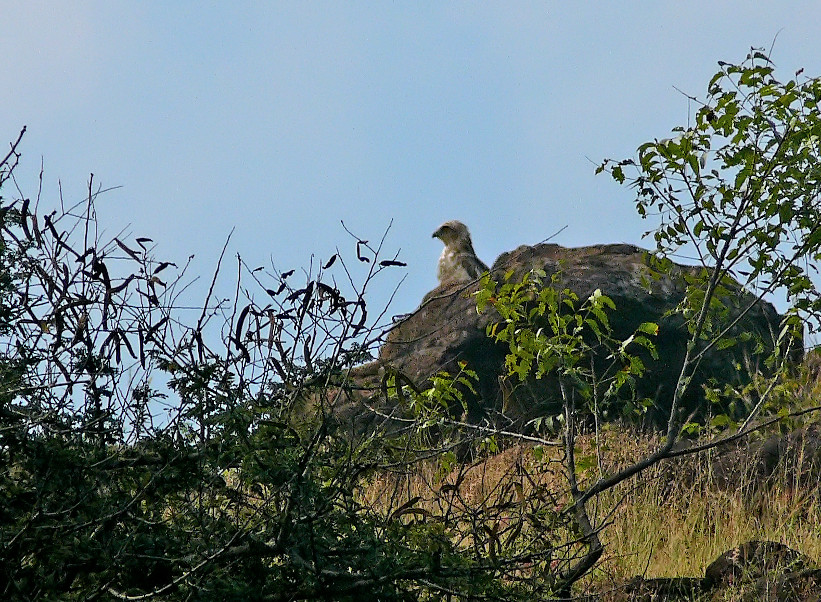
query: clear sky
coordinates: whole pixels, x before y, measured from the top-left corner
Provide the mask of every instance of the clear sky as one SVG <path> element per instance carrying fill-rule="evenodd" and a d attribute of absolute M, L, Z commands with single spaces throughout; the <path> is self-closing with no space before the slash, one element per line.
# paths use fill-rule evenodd
<path fill-rule="evenodd" d="M 195 253 L 193 272 L 208 278 L 230 229 L 236 228 L 230 249 L 254 265 L 273 265 L 284 270 L 327 259 L 338 245 L 347 254 L 353 246 L 340 221 L 364 239 L 377 240 L 393 219 L 386 246 L 409 265 L 381 283 L 370 303 L 383 303 L 401 276 L 406 275 L 392 312 L 409 312 L 436 283 L 435 268 L 442 244 L 430 235 L 446 219 L 460 219 L 470 227 L 478 255 L 489 265 L 501 252 L 543 240 L 566 227 L 553 241 L 568 247 L 616 241 L 647 245 L 640 236 L 650 225 L 635 214 L 629 191 L 592 172 L 600 159 L 630 157 L 639 144 L 688 121 L 688 100 L 673 88 L 702 96 L 719 60 L 742 61 L 751 46 L 773 47 L 772 58 L 784 80 L 804 66 L 806 75 L 821 75 L 821 1 L 571 2 L 157 2 L 0 0 L 0 138 L 8 143 L 27 125 L 19 183 L 32 196 L 42 157 L 45 171 L 42 207 L 56 206 L 59 180 L 65 200 L 83 199 L 91 171 L 102 186 L 122 186 L 102 196 L 97 207 L 101 223 L 112 235 L 130 224 L 131 235 L 154 238 L 160 258 L 182 262 Z"/>

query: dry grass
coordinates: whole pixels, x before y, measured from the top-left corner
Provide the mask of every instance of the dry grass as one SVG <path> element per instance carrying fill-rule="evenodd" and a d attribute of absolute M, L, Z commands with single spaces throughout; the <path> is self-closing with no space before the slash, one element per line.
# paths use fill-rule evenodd
<path fill-rule="evenodd" d="M 821 561 L 821 508 L 815 490 L 794 487 L 789 476 L 782 475 L 766 487 L 759 487 L 750 480 L 742 480 L 742 485 L 729 490 L 717 486 L 710 469 L 709 457 L 685 463 L 694 472 L 692 482 L 669 483 L 671 470 L 660 467 L 626 495 L 604 537 L 608 554 L 602 564 L 606 573 L 617 579 L 641 574 L 647 577 L 702 576 L 707 565 L 723 552 L 741 543 L 752 540 L 770 540 L 779 542 Z M 619 492 L 613 491 L 601 500 L 604 507 L 614 503 Z M 738 471 L 744 471 L 747 467 L 739 466 Z"/>
<path fill-rule="evenodd" d="M 702 576 L 707 565 L 723 552 L 741 543 L 752 540 L 769 540 L 782 543 L 821 562 L 821 484 L 818 479 L 818 443 L 808 439 L 808 447 L 781 459 L 764 485 L 760 470 L 742 453 L 721 457 L 720 452 L 711 451 L 701 455 L 672 461 L 652 468 L 636 480 L 604 495 L 599 503 L 602 509 L 619 505 L 612 524 L 604 533 L 606 551 L 598 577 L 622 579 L 638 575 L 647 577 Z M 808 353 L 803 369 L 784 389 L 781 406 L 795 409 L 816 406 L 821 394 L 821 351 Z M 658 443 L 640 436 L 642 443 L 620 442 L 613 446 L 618 449 L 640 454 L 642 445 Z M 794 428 L 810 425 L 816 416 L 811 414 L 789 424 Z M 814 463 L 816 471 L 807 471 Z"/>
<path fill-rule="evenodd" d="M 819 458 L 794 457 L 779 464 L 764 484 L 760 468 L 741 452 L 715 451 L 662 463 L 592 500 L 589 509 L 595 525 L 601 527 L 605 553 L 593 573 L 586 578 L 582 588 L 601 592 L 633 578 L 703 577 L 706 566 L 726 551 L 749 540 L 774 540 L 821 562 L 821 485 L 818 478 Z M 414 471 L 401 474 L 387 472 L 372 480 L 362 492 L 362 501 L 387 517 L 411 500 L 431 516 L 471 515 L 488 527 L 504 529 L 527 514 L 509 502 L 537 501 L 552 514 L 560 513 L 569 500 L 560 447 L 543 449 L 539 460 L 531 445 L 515 445 L 473 464 L 458 464 L 447 472 L 436 459 L 418 464 Z M 582 486 L 647 456 L 662 443 L 659 438 L 608 424 L 598 434 L 578 437 L 576 456 L 581 472 Z M 821 351 L 810 355 L 802 372 L 793 381 L 787 381 L 774 402 L 779 408 L 800 409 L 814 407 L 821 396 Z M 813 413 L 782 424 L 782 428 L 798 429 L 818 419 Z M 581 551 L 568 548 L 553 557 L 550 569 Z M 821 427 L 809 441 L 809 455 L 821 451 Z M 550 539 L 555 542 L 571 540 L 572 534 L 561 531 L 562 519 Z M 476 542 L 468 532 L 456 530 L 466 536 L 457 546 L 473 546 Z M 804 468 L 815 461 L 816 472 L 808 474 Z M 531 523 L 523 532 L 546 527 Z M 503 507 L 510 509 L 493 513 L 489 509 Z"/>
<path fill-rule="evenodd" d="M 749 466 L 739 464 L 732 486 L 721 485 L 713 470 L 715 457 L 707 454 L 664 463 L 602 495 L 590 506 L 598 525 L 606 525 L 603 530 L 604 556 L 586 585 L 598 589 L 640 575 L 647 577 L 702 576 L 707 565 L 725 551 L 745 541 L 766 539 L 780 542 L 821 561 L 821 507 L 816 490 L 797 485 L 790 470 L 785 469 L 764 489 L 755 483 Z M 470 466 L 460 465 L 443 477 L 436 462 L 425 463 L 414 474 L 387 475 L 372 482 L 363 495 L 372 507 L 395 508 L 417 496 L 417 505 L 432 513 L 454 512 L 453 498 L 441 495 L 442 488 L 460 491 L 461 508 L 487 506 L 497 503 L 520 484 L 526 495 L 538 486 L 551 494 L 544 501 L 558 511 L 567 502 L 566 483 L 559 461 L 560 450 L 552 450 L 550 457 L 537 461 L 530 445 L 515 446 Z M 640 458 L 660 443 L 656 438 L 612 426 L 597 436 L 580 437 L 577 455 L 590 463 L 585 475 L 588 481 Z"/>

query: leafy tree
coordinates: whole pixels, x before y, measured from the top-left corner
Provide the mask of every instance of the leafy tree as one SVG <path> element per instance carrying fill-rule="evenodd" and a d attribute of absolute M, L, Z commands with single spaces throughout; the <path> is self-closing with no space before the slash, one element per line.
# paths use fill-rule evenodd
<path fill-rule="evenodd" d="M 798 78 L 782 83 L 775 79 L 773 64 L 763 52 L 754 49 L 740 65 L 723 63 L 709 84 L 706 100 L 691 99 L 698 104 L 693 126 L 674 128 L 675 137 L 641 144 L 637 159 L 607 160 L 597 169 L 636 190 L 636 207 L 641 216 L 658 222 L 649 232 L 656 244 L 654 270 L 670 269 L 669 257 L 683 248 L 695 253 L 703 269 L 687 281 L 687 294 L 676 312 L 683 316 L 689 340 L 669 406 L 666 435 L 658 449 L 616 473 L 591 478 L 576 460 L 576 440 L 582 415 L 598 416 L 612 394 L 646 373 L 644 363 L 629 350 L 642 346 L 652 351 L 656 324 L 643 324 L 625 341 L 611 339 L 606 312 L 619 310 L 599 291 L 581 302 L 569 290 L 562 290 L 559 275 L 546 287 L 539 286 L 537 273 L 518 283 L 485 281 L 477 299 L 480 310 L 491 304 L 502 319 L 488 333 L 509 346 L 508 373 L 520 379 L 534 374 L 537 379 L 548 372 L 559 375 L 564 413 L 560 417 L 567 485 L 572 502 L 561 516 L 576 522 L 588 552 L 561 577 L 570 584 L 594 565 L 602 552 L 598 532 L 605 524 L 592 522 L 587 510 L 593 498 L 665 459 L 698 452 L 746 436 L 757 428 L 789 416 L 789 408 L 775 408 L 777 415 L 767 420 L 758 420 L 782 377 L 801 354 L 802 329 L 816 333 L 821 325 L 821 297 L 812 276 L 821 257 L 821 111 L 821 79 Z M 723 415 L 713 423 L 730 429 L 701 443 L 687 444 L 688 435 L 702 427 L 684 420 L 680 401 L 692 385 L 699 364 L 710 349 L 722 350 L 750 340 L 751 334 L 737 331 L 738 324 L 767 294 L 783 292 L 790 304 L 761 372 L 755 373 L 758 396 L 754 404 L 739 404 L 741 417 Z M 716 400 L 719 394 L 741 398 L 747 392 L 720 385 L 704 390 L 705 400 Z M 620 370 L 595 372 L 590 356 L 603 353 Z M 728 299 L 745 303 L 731 313 Z M 753 295 L 737 295 L 740 286 Z"/>
<path fill-rule="evenodd" d="M 566 502 L 554 524 L 565 524 L 567 541 L 553 540 L 556 548 L 575 546 L 562 565 L 554 567 L 551 577 L 555 592 L 568 595 L 570 586 L 594 566 L 602 555 L 600 532 L 609 513 L 600 506 L 599 495 L 664 460 L 701 451 L 744 437 L 757 429 L 790 416 L 790 408 L 769 405 L 782 379 L 802 353 L 803 330 L 818 332 L 821 298 L 812 276 L 821 257 L 821 166 L 820 79 L 777 81 L 769 57 L 755 48 L 739 66 L 723 63 L 709 85 L 706 100 L 691 99 L 698 104 L 693 126 L 674 128 L 675 137 L 641 144 L 637 159 L 607 160 L 597 169 L 636 190 L 636 207 L 641 216 L 658 222 L 648 233 L 657 245 L 647 274 L 671 269 L 669 258 L 683 248 L 696 253 L 702 268 L 686 278 L 687 294 L 675 312 L 682 317 L 688 340 L 677 383 L 667 402 L 666 435 L 656 450 L 615 473 L 589 471 L 601 458 L 579 456 L 578 436 L 584 429 L 597 428 L 604 409 L 618 403 L 641 409 L 648 401 L 618 393 L 635 391 L 635 382 L 649 376 L 641 355 L 653 354 L 657 324 L 645 323 L 623 341 L 613 338 L 607 313 L 619 310 L 600 290 L 584 300 L 562 286 L 560 273 L 544 284 L 544 274 L 532 272 L 519 282 L 486 276 L 476 297 L 479 311 L 494 309 L 500 321 L 488 328 L 488 335 L 508 346 L 507 377 L 519 380 L 551 374 L 558 377 L 562 412 L 535 420 L 531 425 L 563 448 L 558 458 L 564 467 L 565 492 L 555 491 L 556 498 Z M 763 363 L 737 367 L 752 372 L 753 385 L 742 391 L 720 382 L 703 390 L 704 401 L 735 411 L 714 417 L 711 430 L 687 420 L 680 402 L 692 387 L 700 363 L 708 352 L 751 343 L 753 336 L 737 327 L 766 295 L 784 292 L 790 307 L 772 342 L 757 341 L 756 352 L 772 351 Z M 546 445 L 535 448 L 541 461 L 554 462 L 558 456 L 545 454 Z M 706 437 L 700 442 L 691 441 L 692 434 L 700 432 Z M 609 364 L 595 364 L 594 357 L 605 358 Z M 765 408 L 774 411 L 774 416 L 761 416 Z M 599 512 L 589 512 L 594 499 Z M 748 401 L 753 386 L 753 404 Z"/>
<path fill-rule="evenodd" d="M 605 161 L 600 170 L 607 169 L 616 181 L 628 184 L 636 190 L 636 208 L 643 217 L 655 216 L 660 223 L 652 232 L 660 256 L 667 256 L 684 247 L 695 253 L 704 269 L 700 277 L 691 283 L 681 312 L 686 318 L 692 341 L 681 372 L 679 389 L 683 389 L 702 356 L 713 347 L 726 348 L 737 343 L 729 334 L 734 324 L 755 307 L 756 301 L 771 293 L 783 293 L 788 303 L 787 318 L 776 338 L 781 357 L 772 357 L 771 365 L 781 362 L 801 344 L 804 327 L 812 334 L 820 327 L 821 299 L 812 277 L 821 256 L 821 221 L 819 149 L 821 82 L 815 78 L 800 78 L 802 71 L 784 84 L 774 78 L 774 66 L 763 52 L 754 48 L 740 66 L 721 62 L 719 71 L 710 81 L 706 100 L 691 99 L 698 104 L 693 126 L 674 128 L 675 137 L 646 143 L 639 147 L 637 160 Z M 729 282 L 737 282 L 756 294 L 731 323 L 727 323 L 724 304 L 717 302 Z M 668 434 L 673 435 L 678 423 L 673 418 Z M 624 172 L 633 169 L 633 178 Z"/>

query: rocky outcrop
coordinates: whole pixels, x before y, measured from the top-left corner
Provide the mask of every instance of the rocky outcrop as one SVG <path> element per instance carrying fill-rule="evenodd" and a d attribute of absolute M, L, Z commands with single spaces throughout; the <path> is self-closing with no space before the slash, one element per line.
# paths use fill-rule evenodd
<path fill-rule="evenodd" d="M 805 555 L 778 542 L 754 540 L 744 543 L 723 553 L 706 568 L 703 586 L 708 589 L 724 584 L 733 584 L 743 580 L 756 581 L 773 575 L 804 571 L 815 568 L 815 563 Z"/>
<path fill-rule="evenodd" d="M 814 422 L 790 432 L 771 435 L 762 439 L 745 438 L 737 444 L 719 448 L 711 464 L 712 482 L 718 487 L 729 491 L 742 490 L 752 495 L 758 495 L 768 488 L 781 486 L 791 490 L 800 488 L 817 487 L 821 476 L 821 424 Z"/>
<path fill-rule="evenodd" d="M 817 602 L 821 573 L 811 558 L 778 542 L 753 540 L 746 542 L 723 553 L 707 567 L 703 578 L 683 577 L 647 579 L 638 576 L 622 587 L 613 588 L 610 593 L 590 598 L 602 602 L 685 602 L 721 600 L 742 600 L 746 602 Z"/>
<path fill-rule="evenodd" d="M 477 372 L 479 379 L 476 394 L 466 391 L 469 411 L 467 418 L 472 421 L 488 417 L 522 426 L 532 418 L 559 412 L 558 384 L 555 378 L 531 379 L 523 383 L 504 378 L 505 347 L 486 337 L 486 327 L 498 319 L 493 310 L 478 314 L 473 294 L 479 287 L 478 282 L 437 288 L 426 295 L 420 307 L 390 332 L 376 362 L 358 369 L 353 378 L 376 389 L 386 370 L 396 372 L 422 388 L 441 370 L 456 374 L 463 365 Z M 638 382 L 637 395 L 652 401 L 649 411 L 638 419 L 660 426 L 666 423 L 671 396 L 680 372 L 687 341 L 686 324 L 681 314 L 673 312 L 684 298 L 687 277 L 695 276 L 701 268 L 673 264 L 662 274 L 651 271 L 648 252 L 627 244 L 566 248 L 553 244 L 520 247 L 499 257 L 491 269 L 498 281 L 510 270 L 516 280 L 533 269 L 545 271 L 547 283 L 553 274 L 560 273 L 560 284 L 585 299 L 598 288 L 614 301 L 617 309 L 608 315 L 615 337 L 625 339 L 643 322 L 656 322 L 660 328 L 655 341 L 659 356 L 657 361 L 644 354 L 648 377 Z M 778 331 L 780 317 L 771 303 L 756 302 L 738 286 L 722 298 L 729 308 L 730 321 L 752 304 L 732 332 L 752 332 L 754 340 L 723 350 L 714 349 L 705 355 L 683 401 L 684 411 L 705 415 L 728 408 L 707 407 L 701 386 L 709 382 L 740 384 L 746 382 L 751 371 L 760 367 L 763 356 L 772 349 L 773 333 Z M 606 357 L 597 357 L 597 369 L 605 370 Z M 754 353 L 755 340 L 762 341 L 764 353 Z M 611 417 L 616 417 L 624 408 L 611 408 Z"/>

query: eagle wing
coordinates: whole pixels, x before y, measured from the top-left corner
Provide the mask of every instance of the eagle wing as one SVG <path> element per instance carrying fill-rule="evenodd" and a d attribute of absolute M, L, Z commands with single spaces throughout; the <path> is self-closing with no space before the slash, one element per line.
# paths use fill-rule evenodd
<path fill-rule="evenodd" d="M 460 253 L 458 257 L 458 261 L 461 267 L 466 273 L 470 280 L 474 280 L 480 278 L 484 273 L 489 271 L 489 269 L 474 253 Z"/>
<path fill-rule="evenodd" d="M 461 251 L 446 246 L 440 258 L 438 274 L 440 283 L 467 282 L 480 278 L 483 273 L 490 270 L 474 253 Z"/>

